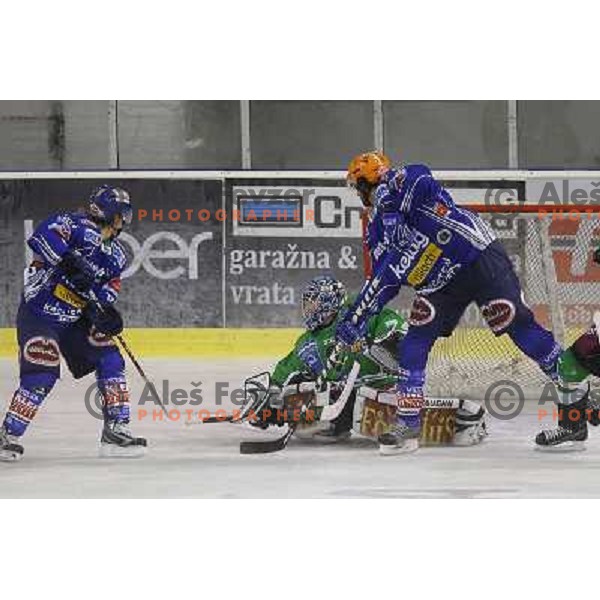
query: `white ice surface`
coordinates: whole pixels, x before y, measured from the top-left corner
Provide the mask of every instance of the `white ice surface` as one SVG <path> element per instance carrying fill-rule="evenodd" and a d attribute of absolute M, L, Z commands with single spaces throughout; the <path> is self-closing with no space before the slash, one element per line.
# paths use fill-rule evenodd
<path fill-rule="evenodd" d="M 153 422 L 150 418 L 134 422 L 135 433 L 149 437 L 148 455 L 138 460 L 97 459 L 99 423 L 85 411 L 83 396 L 92 379 L 76 382 L 65 372 L 24 439 L 25 459 L 15 464 L 0 463 L 0 498 L 43 497 L 93 498 L 120 497 L 297 498 L 363 498 L 600 497 L 600 431 L 592 428 L 586 451 L 567 454 L 548 454 L 534 450 L 532 440 L 539 427 L 536 405 L 528 402 L 524 414 L 511 421 L 491 420 L 491 436 L 481 446 L 464 448 L 423 448 L 412 456 L 380 457 L 374 445 L 358 439 L 336 446 L 318 446 L 293 440 L 285 451 L 269 455 L 243 456 L 239 454 L 239 441 L 255 434 L 230 424 L 210 424 L 187 426 L 183 422 Z M 190 382 L 201 380 L 204 400 L 202 408 L 214 409 L 214 381 L 229 381 L 231 388 L 238 386 L 245 376 L 268 367 L 269 361 L 229 360 L 209 361 L 173 360 L 143 360 L 144 365 L 159 387 L 162 379 L 169 378 L 171 388 L 191 389 Z M 4 410 L 17 383 L 16 366 L 9 360 L 0 360 L 0 408 Z M 131 376 L 134 399 L 138 398 L 143 386 L 138 375 Z"/>

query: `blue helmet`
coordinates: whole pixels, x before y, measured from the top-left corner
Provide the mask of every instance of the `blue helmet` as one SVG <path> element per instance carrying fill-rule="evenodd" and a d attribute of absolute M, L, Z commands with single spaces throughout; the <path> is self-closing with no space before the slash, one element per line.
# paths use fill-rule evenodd
<path fill-rule="evenodd" d="M 302 313 L 305 326 L 309 331 L 313 331 L 331 323 L 335 318 L 346 299 L 346 290 L 343 284 L 330 275 L 317 277 L 309 282 L 302 294 Z"/>
<path fill-rule="evenodd" d="M 133 216 L 133 211 L 128 192 L 121 188 L 115 187 L 105 184 L 93 190 L 90 196 L 88 206 L 88 214 L 94 220 L 101 223 L 112 224 L 116 215 L 121 215 L 125 224 L 130 224 Z"/>

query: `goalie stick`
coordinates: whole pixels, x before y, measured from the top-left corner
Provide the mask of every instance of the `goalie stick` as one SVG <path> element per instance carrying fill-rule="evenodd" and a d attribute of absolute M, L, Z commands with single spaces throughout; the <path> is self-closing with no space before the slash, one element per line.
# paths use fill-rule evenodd
<path fill-rule="evenodd" d="M 285 448 L 295 431 L 298 425 L 298 420 L 288 424 L 288 429 L 284 435 L 274 440 L 250 441 L 242 441 L 240 444 L 240 454 L 262 454 L 276 452 Z M 346 381 L 344 388 L 338 400 L 330 407 L 324 407 L 333 409 L 330 414 L 334 414 L 339 415 L 346 404 L 352 391 L 360 369 L 359 363 L 355 361 Z M 309 409 L 312 405 L 312 400 L 307 407 Z M 336 418 L 330 416 L 329 419 Z"/>
<path fill-rule="evenodd" d="M 340 396 L 335 403 L 324 407 L 321 413 L 320 420 L 325 421 L 332 421 L 339 417 L 347 403 L 359 373 L 360 369 L 360 364 L 356 361 L 355 361 L 347 378 L 345 386 Z"/>

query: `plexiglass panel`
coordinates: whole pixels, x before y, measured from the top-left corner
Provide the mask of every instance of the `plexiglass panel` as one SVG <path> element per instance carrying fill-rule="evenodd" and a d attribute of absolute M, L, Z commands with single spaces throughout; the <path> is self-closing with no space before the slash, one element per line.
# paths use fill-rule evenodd
<path fill-rule="evenodd" d="M 383 106 L 385 148 L 394 162 L 423 162 L 437 169 L 508 168 L 507 101 L 384 101 Z"/>

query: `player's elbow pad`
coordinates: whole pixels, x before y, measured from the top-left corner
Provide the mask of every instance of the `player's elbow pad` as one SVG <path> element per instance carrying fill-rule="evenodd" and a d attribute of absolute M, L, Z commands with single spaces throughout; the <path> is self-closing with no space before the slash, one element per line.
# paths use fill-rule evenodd
<path fill-rule="evenodd" d="M 29 247 L 35 254 L 40 256 L 51 265 L 56 265 L 62 261 L 64 249 L 59 246 L 52 243 L 52 241 L 45 237 L 37 234 L 35 234 L 26 241 Z"/>

